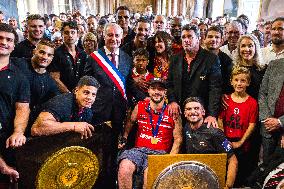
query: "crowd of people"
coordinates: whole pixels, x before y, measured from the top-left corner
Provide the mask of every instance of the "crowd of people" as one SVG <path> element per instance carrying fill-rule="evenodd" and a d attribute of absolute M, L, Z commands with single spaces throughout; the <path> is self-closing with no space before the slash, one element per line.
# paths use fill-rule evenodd
<path fill-rule="evenodd" d="M 109 145 L 112 150 L 110 165 L 106 176 L 108 180 L 102 188 L 132 189 L 135 178 L 142 182 L 138 188 L 147 188 L 147 154 L 172 154 L 185 153 L 190 154 L 227 153 L 228 160 L 226 182 L 225 188 L 239 187 L 266 188 L 279 188 L 284 182 L 284 132 L 284 16 L 265 22 L 261 20 L 252 32 L 248 31 L 250 20 L 246 15 L 241 15 L 236 18 L 221 16 L 214 20 L 207 18 L 195 18 L 187 19 L 181 16 L 169 17 L 162 15 L 153 15 L 150 5 L 146 9 L 145 14 L 131 13 L 127 6 L 121 6 L 116 9 L 115 13 L 103 16 L 91 15 L 85 18 L 78 11 L 49 15 L 29 14 L 20 29 L 15 18 L 11 17 L 5 20 L 5 13 L 0 12 L 0 141 L 1 154 L 0 159 L 1 182 L 15 182 L 21 178 L 15 166 L 14 149 L 25 144 L 27 137 L 50 135 L 66 132 L 75 132 L 80 134 L 82 139 L 92 137 L 96 125 L 108 121 L 112 122 L 112 141 Z M 134 126 L 136 129 L 134 137 L 130 137 Z"/>

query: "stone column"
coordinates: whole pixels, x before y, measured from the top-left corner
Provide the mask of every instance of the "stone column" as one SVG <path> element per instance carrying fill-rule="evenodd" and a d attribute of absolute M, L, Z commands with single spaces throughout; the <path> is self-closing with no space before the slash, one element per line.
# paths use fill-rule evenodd
<path fill-rule="evenodd" d="M 99 10 L 98 8 L 99 12 L 97 13 L 100 13 L 101 16 L 104 16 L 105 14 L 105 5 L 104 0 L 99 0 Z"/>
<path fill-rule="evenodd" d="M 162 15 L 166 15 L 166 12 L 167 0 L 162 0 L 162 2 L 161 11 Z"/>
<path fill-rule="evenodd" d="M 177 15 L 177 10 L 178 12 L 177 7 L 178 0 L 172 0 L 172 15 L 175 16 Z"/>
<path fill-rule="evenodd" d="M 172 14 L 172 8 L 171 10 L 172 6 L 170 5 L 172 5 L 171 1 L 172 3 L 172 0 L 168 0 L 167 5 L 167 16 L 173 15 Z"/>
<path fill-rule="evenodd" d="M 161 12 L 161 8 L 162 2 L 161 1 L 163 0 L 157 0 L 156 3 L 156 13 L 157 15 L 161 14 L 162 10 Z"/>
<path fill-rule="evenodd" d="M 199 18 L 203 17 L 203 12 L 204 4 L 204 0 L 196 0 L 196 4 L 195 5 L 193 17 L 199 17 Z"/>
<path fill-rule="evenodd" d="M 114 0 L 110 0 L 109 3 L 109 13 L 112 14 L 113 14 L 113 4 L 116 3 L 112 1 Z"/>

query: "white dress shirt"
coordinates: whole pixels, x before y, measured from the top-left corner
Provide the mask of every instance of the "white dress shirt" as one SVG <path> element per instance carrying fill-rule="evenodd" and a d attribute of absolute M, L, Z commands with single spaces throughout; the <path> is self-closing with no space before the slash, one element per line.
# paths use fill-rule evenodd
<path fill-rule="evenodd" d="M 282 58 L 284 58 L 284 49 L 278 53 L 275 53 L 274 49 L 273 49 L 272 45 L 270 45 L 266 47 L 261 49 L 262 54 L 263 58 L 263 62 L 261 62 L 265 65 L 268 65 L 270 61 Z"/>
<path fill-rule="evenodd" d="M 118 68 L 119 62 L 119 48 L 117 48 L 114 52 L 115 56 L 116 66 L 116 68 Z M 106 47 L 105 45 L 104 48 L 106 54 L 110 61 L 112 59 L 111 54 L 112 54 Z"/>

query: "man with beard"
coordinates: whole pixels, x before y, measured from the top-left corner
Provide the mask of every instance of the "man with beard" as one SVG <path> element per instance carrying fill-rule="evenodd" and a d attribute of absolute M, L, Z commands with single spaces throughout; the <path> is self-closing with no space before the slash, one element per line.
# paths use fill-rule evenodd
<path fill-rule="evenodd" d="M 33 114 L 38 110 L 41 105 L 56 95 L 60 94 L 59 90 L 55 82 L 49 74 L 46 69 L 50 64 L 53 58 L 54 54 L 55 45 L 51 42 L 47 40 L 41 40 L 33 51 L 33 58 L 25 60 L 19 59 L 15 59 L 14 63 L 25 75 L 29 81 L 30 85 L 31 95 L 30 107 L 31 111 L 30 119 L 32 120 L 34 119 Z"/>
<path fill-rule="evenodd" d="M 11 54 L 11 57 L 15 57 L 22 58 L 22 57 L 27 58 L 31 58 L 33 55 L 33 50 L 34 50 L 36 46 L 43 37 L 45 29 L 45 25 L 44 18 L 37 14 L 32 14 L 34 15 L 29 15 L 27 18 L 27 22 L 28 38 L 24 40 L 16 45 L 14 50 Z"/>
<path fill-rule="evenodd" d="M 212 124 L 215 127 L 217 127 L 217 117 L 219 112 L 219 108 L 222 91 L 222 78 L 219 60 L 218 61 L 218 56 L 204 49 L 199 46 L 199 28 L 195 25 L 185 25 L 182 29 L 181 37 L 182 41 L 183 51 L 180 53 L 171 57 L 168 78 L 168 91 L 167 95 L 169 103 L 169 107 L 170 115 L 176 115 L 180 114 L 180 106 L 185 99 L 192 96 L 200 96 L 205 103 L 205 107 L 208 112 L 208 114 L 205 120 L 208 124 L 208 126 Z"/>
<path fill-rule="evenodd" d="M 135 32 L 129 27 L 130 21 L 130 11 L 128 7 L 126 6 L 121 6 L 116 9 L 116 22 L 123 30 L 123 35 L 121 43 L 121 47 L 122 46 L 132 41 L 135 37 Z"/>
<path fill-rule="evenodd" d="M 230 82 L 230 77 L 233 64 L 232 63 L 232 59 L 225 53 L 219 50 L 222 44 L 223 34 L 222 29 L 218 26 L 211 26 L 207 31 L 205 35 L 205 49 L 213 53 L 219 57 L 221 67 L 221 71 L 223 80 L 223 85 L 222 90 L 223 88 L 223 94 L 229 94 L 231 91 L 232 90 Z"/>
<path fill-rule="evenodd" d="M 272 60 L 281 59 L 279 58 L 284 58 L 284 17 L 278 17 L 272 22 L 271 33 L 271 37 L 272 45 L 266 47 L 262 49 L 262 52 L 264 60 L 263 62 L 267 65 Z"/>
<path fill-rule="evenodd" d="M 12 64 L 12 60 L 10 58 L 10 54 L 14 49 L 14 47 L 17 42 L 17 34 L 15 30 L 9 25 L 4 23 L 0 23 L 0 113 L 0 172 L 3 174 L 0 174 L 0 183 L 5 182 L 15 182 L 19 177 L 18 172 L 11 166 L 15 166 L 14 155 L 12 148 L 20 147 L 25 144 L 26 140 L 24 134 L 28 121 L 29 113 L 30 89 L 28 80 L 24 76 L 19 69 Z M 7 174 L 8 178 L 3 176 Z M 4 159 L 6 162 L 5 164 Z"/>
<path fill-rule="evenodd" d="M 240 23 L 234 20 L 235 21 L 230 22 L 230 23 L 226 29 L 228 31 L 226 31 L 228 38 L 228 44 L 221 47 L 220 50 L 227 54 L 230 58 L 233 58 L 233 53 L 234 55 L 235 50 L 237 47 L 237 42 L 240 36 L 244 34 L 243 33 L 242 27 Z"/>
<path fill-rule="evenodd" d="M 206 154 L 227 153 L 228 163 L 226 181 L 226 185 L 224 189 L 232 188 L 236 177 L 238 164 L 238 160 L 234 154 L 233 149 L 230 143 L 226 138 L 222 130 L 212 127 L 208 128 L 204 122 L 205 110 L 202 101 L 197 97 L 190 97 L 185 100 L 184 105 L 184 115 L 186 119 L 186 123 L 183 129 L 183 133 L 185 146 L 185 153 L 190 154 Z"/>
<path fill-rule="evenodd" d="M 146 48 L 147 46 L 147 41 L 150 31 L 150 24 L 146 19 L 142 18 L 140 19 L 139 19 L 135 28 L 136 28 L 136 34 L 134 40 L 124 45 L 123 45 L 121 49 L 125 52 L 131 57 L 132 57 L 132 54 L 136 49 L 141 48 Z"/>
<path fill-rule="evenodd" d="M 171 34 L 173 37 L 172 50 L 174 55 L 177 54 L 182 51 L 181 34 L 181 30 L 183 25 L 183 21 L 182 17 L 175 17 L 171 20 L 170 25 L 171 23 Z"/>
<path fill-rule="evenodd" d="M 119 189 L 132 189 L 132 180 L 134 172 L 136 172 L 144 178 L 144 183 L 143 188 L 147 189 L 147 172 L 148 170 L 147 155 L 162 154 L 170 153 L 171 154 L 178 154 L 182 140 L 181 128 L 181 122 L 180 117 L 173 119 L 168 113 L 168 107 L 165 101 L 166 91 L 166 85 L 160 78 L 154 78 L 150 83 L 148 91 L 151 100 L 146 100 L 138 102 L 133 111 L 130 120 L 128 120 L 124 130 L 123 136 L 118 147 L 123 148 L 127 141 L 128 136 L 134 123 L 137 122 L 138 124 L 135 146 L 134 148 L 124 151 L 118 158 L 119 165 L 118 176 L 118 181 Z"/>
<path fill-rule="evenodd" d="M 56 82 L 61 92 L 65 93 L 66 92 L 71 92 L 76 86 L 79 79 L 83 76 L 84 68 L 86 63 L 87 55 L 84 51 L 76 46 L 79 36 L 78 31 L 78 27 L 77 23 L 73 21 L 64 22 L 61 30 L 62 31 L 64 43 L 59 47 L 55 51 L 54 57 L 51 64 L 49 68 L 50 73 Z"/>

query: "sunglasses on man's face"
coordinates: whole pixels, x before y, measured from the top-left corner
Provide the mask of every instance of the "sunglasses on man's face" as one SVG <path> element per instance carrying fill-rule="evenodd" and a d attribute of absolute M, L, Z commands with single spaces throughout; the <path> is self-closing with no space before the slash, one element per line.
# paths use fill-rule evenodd
<path fill-rule="evenodd" d="M 129 16 L 118 16 L 118 19 L 123 19 L 121 18 L 128 19 L 129 19 Z"/>

